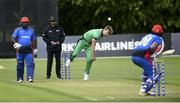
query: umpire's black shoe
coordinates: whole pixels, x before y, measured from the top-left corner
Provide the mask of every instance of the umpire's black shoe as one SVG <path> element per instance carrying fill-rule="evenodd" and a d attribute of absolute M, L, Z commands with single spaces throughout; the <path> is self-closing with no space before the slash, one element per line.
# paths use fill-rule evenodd
<path fill-rule="evenodd" d="M 50 77 L 46 77 L 46 79 L 50 79 Z"/>

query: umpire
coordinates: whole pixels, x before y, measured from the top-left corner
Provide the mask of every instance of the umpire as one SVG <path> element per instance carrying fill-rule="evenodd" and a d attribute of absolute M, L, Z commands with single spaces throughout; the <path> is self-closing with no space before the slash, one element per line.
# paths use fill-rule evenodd
<path fill-rule="evenodd" d="M 56 74 L 58 79 L 62 79 L 61 76 L 60 69 L 61 71 L 61 60 L 60 62 L 61 55 L 62 43 L 64 42 L 65 36 L 64 30 L 59 26 L 56 18 L 52 16 L 50 16 L 49 20 L 49 24 L 44 30 L 42 35 L 43 39 L 44 40 L 46 44 L 47 54 L 47 75 L 46 79 L 50 79 L 51 75 L 52 66 L 53 62 L 53 57 L 55 54 L 56 66 Z"/>

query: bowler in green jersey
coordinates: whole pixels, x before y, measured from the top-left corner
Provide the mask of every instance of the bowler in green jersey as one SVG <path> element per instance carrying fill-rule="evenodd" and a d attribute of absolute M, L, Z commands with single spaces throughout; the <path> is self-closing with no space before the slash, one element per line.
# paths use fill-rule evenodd
<path fill-rule="evenodd" d="M 66 65 L 67 66 L 69 66 L 71 61 L 72 63 L 74 59 L 79 54 L 83 48 L 84 50 L 85 48 L 86 56 L 86 66 L 84 72 L 84 80 L 88 80 L 89 79 L 90 69 L 92 65 L 93 61 L 97 60 L 96 59 L 95 50 L 96 43 L 98 39 L 99 40 L 101 37 L 106 36 L 107 36 L 113 33 L 113 30 L 111 26 L 108 25 L 106 26 L 102 29 L 94 29 L 90 30 L 83 34 L 82 38 L 79 39 L 73 51 L 70 56 L 70 60 L 67 60 Z"/>

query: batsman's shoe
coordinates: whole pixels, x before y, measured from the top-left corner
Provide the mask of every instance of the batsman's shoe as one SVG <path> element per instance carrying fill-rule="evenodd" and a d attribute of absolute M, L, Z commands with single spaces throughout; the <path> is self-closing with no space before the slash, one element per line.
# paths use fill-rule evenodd
<path fill-rule="evenodd" d="M 88 74 L 84 74 L 84 79 L 85 81 L 89 79 L 89 75 Z"/>
<path fill-rule="evenodd" d="M 146 93 L 150 96 L 154 96 L 155 94 L 151 92 Z"/>
<path fill-rule="evenodd" d="M 34 79 L 29 79 L 28 82 L 30 82 L 30 83 L 35 81 L 32 80 Z"/>
<path fill-rule="evenodd" d="M 138 95 L 141 96 L 146 96 L 150 95 L 150 94 L 143 91 L 140 91 Z"/>
<path fill-rule="evenodd" d="M 65 64 L 66 67 L 70 66 L 71 61 L 69 60 L 71 59 L 68 59 Z"/>

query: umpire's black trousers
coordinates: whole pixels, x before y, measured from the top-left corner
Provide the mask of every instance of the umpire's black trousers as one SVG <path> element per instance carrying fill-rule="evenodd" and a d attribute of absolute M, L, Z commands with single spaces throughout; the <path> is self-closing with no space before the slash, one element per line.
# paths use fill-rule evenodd
<path fill-rule="evenodd" d="M 53 57 L 55 54 L 56 66 L 56 72 L 57 78 L 61 78 L 61 72 L 60 74 L 61 66 L 61 60 L 60 62 L 61 58 L 61 51 L 54 51 L 48 50 L 47 53 L 47 79 L 48 79 L 51 77 L 51 73 L 53 61 Z"/>

